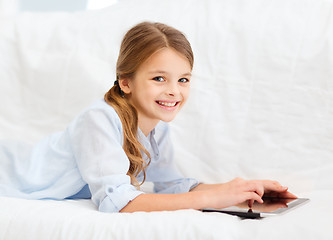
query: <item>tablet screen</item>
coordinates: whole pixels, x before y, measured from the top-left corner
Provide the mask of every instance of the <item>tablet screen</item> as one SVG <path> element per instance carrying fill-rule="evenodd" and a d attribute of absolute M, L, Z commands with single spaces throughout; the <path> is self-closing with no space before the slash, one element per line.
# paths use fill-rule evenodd
<path fill-rule="evenodd" d="M 274 198 L 271 197 L 267 198 L 263 198 L 264 203 L 261 204 L 257 202 L 255 202 L 250 210 L 248 206 L 248 202 L 245 202 L 236 206 L 221 209 L 207 208 L 201 210 L 207 212 L 217 212 L 226 213 L 239 216 L 239 217 L 250 218 L 260 218 L 283 213 L 292 209 L 308 201 L 310 199 L 302 198 L 296 198 L 298 199 L 290 198 Z"/>

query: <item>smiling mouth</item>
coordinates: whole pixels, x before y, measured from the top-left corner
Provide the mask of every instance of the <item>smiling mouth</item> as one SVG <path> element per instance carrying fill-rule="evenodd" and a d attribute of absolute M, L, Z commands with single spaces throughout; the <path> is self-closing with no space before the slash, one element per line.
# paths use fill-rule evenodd
<path fill-rule="evenodd" d="M 169 102 L 157 101 L 155 102 L 162 106 L 169 107 L 174 107 L 178 105 L 179 103 L 179 101 L 175 102 Z"/>

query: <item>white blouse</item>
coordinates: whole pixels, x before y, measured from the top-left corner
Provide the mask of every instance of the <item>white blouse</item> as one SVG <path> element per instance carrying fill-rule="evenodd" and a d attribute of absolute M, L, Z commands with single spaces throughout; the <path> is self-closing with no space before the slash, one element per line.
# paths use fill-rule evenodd
<path fill-rule="evenodd" d="M 144 192 L 138 190 L 131 184 L 130 177 L 126 174 L 129 168 L 129 161 L 122 147 L 123 141 L 123 130 L 121 122 L 115 110 L 103 100 L 99 100 L 87 108 L 71 122 L 65 131 L 52 134 L 33 146 L 16 142 L 8 142 L 0 143 L 0 196 L 7 196 L 31 199 L 91 198 L 101 212 L 118 212 L 130 201 Z M 187 192 L 198 184 L 197 180 L 183 177 L 176 168 L 173 162 L 173 152 L 169 137 L 168 125 L 161 121 L 147 137 L 138 129 L 139 140 L 150 154 L 151 162 L 146 171 L 146 181 L 154 182 L 154 193 L 180 193 Z M 137 178 L 140 183 L 143 178 L 142 171 Z"/>

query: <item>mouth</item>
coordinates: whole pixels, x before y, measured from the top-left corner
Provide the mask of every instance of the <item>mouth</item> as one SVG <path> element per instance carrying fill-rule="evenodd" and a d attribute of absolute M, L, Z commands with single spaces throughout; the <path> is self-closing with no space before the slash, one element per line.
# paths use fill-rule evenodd
<path fill-rule="evenodd" d="M 162 107 L 169 108 L 173 108 L 179 105 L 180 101 L 156 101 L 156 103 L 160 105 Z"/>

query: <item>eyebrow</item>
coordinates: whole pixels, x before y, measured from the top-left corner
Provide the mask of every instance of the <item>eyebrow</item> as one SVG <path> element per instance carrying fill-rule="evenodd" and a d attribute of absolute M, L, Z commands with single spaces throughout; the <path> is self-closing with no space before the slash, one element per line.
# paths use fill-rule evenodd
<path fill-rule="evenodd" d="M 149 74 L 168 74 L 168 72 L 161 70 L 158 70 L 154 71 L 150 71 Z M 182 76 L 191 76 L 193 75 L 189 72 L 182 74 L 180 75 Z"/>

